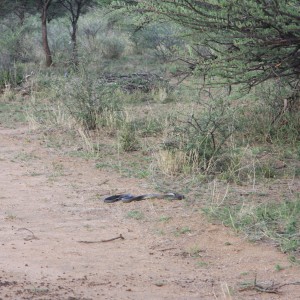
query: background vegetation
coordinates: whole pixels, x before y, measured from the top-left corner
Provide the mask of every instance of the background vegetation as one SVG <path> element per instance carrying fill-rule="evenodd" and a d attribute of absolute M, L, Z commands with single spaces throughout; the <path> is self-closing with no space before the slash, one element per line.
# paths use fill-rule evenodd
<path fill-rule="evenodd" d="M 224 223 L 257 239 L 267 236 L 278 244 L 283 251 L 297 252 L 299 248 L 299 191 L 261 203 L 259 188 L 287 180 L 299 186 L 300 169 L 299 40 L 299 6 L 298 1 L 158 1 L 50 1 L 29 1 L 1 1 L 0 50 L 1 125 L 14 126 L 25 118 L 33 129 L 38 128 L 45 134 L 46 146 L 63 149 L 68 154 L 94 159 L 96 168 L 111 168 L 125 175 L 146 178 L 160 191 L 177 190 L 201 201 L 199 185 L 220 182 L 225 186 L 248 186 L 256 196 L 248 200 L 242 197 L 238 201 L 225 192 L 222 202 L 203 203 L 208 216 L 219 219 Z"/>

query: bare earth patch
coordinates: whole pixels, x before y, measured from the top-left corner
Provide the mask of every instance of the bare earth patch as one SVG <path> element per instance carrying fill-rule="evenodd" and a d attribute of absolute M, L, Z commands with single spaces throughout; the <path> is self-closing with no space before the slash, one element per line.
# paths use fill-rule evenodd
<path fill-rule="evenodd" d="M 29 132 L 27 128 L 10 129 L 0 128 L 0 199 L 1 203 L 0 284 L 0 299 L 7 299 L 194 299 L 300 299 L 300 285 L 283 285 L 299 281 L 300 275 L 299 267 L 291 264 L 286 256 L 270 245 L 249 243 L 225 227 L 208 223 L 196 204 L 188 205 L 183 201 L 146 200 L 140 202 L 107 204 L 103 203 L 102 197 L 116 193 L 129 192 L 138 194 L 150 192 L 145 181 L 121 177 L 115 173 L 96 169 L 93 163 L 80 158 L 71 158 L 49 148 L 44 148 L 36 135 Z M 252 288 L 255 275 L 259 286 L 270 287 L 274 282 L 282 285 L 276 294 Z M 125 238 L 103 242 L 121 236 Z"/>

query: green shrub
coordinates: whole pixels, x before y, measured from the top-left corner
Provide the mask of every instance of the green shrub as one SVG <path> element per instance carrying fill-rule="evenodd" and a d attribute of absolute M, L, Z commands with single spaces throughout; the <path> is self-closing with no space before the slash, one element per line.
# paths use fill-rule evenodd
<path fill-rule="evenodd" d="M 244 123 L 244 137 L 249 143 L 264 142 L 281 145 L 287 145 L 285 144 L 295 145 L 300 139 L 299 130 L 300 132 L 300 105 L 299 99 L 292 99 L 293 90 L 283 82 L 275 82 L 271 80 L 262 84 L 251 93 L 246 96 L 246 102 L 244 106 L 244 112 L 240 119 L 241 119 L 241 123 Z"/>
<path fill-rule="evenodd" d="M 39 76 L 37 89 L 40 91 L 38 93 L 39 97 L 46 94 L 48 99 L 50 98 L 53 104 L 56 103 L 59 107 L 64 109 L 78 124 L 88 130 L 93 130 L 111 123 L 110 119 L 106 121 L 102 118 L 108 118 L 112 115 L 116 118 L 122 118 L 122 109 L 121 104 L 115 92 L 115 88 L 104 84 L 98 81 L 96 76 L 88 72 L 81 67 L 79 71 L 71 72 L 63 76 L 59 74 L 43 74 Z"/>
<path fill-rule="evenodd" d="M 125 45 L 123 39 L 117 36 L 109 36 L 111 37 L 106 37 L 102 39 L 102 46 L 101 44 L 102 53 L 103 57 L 107 59 L 117 59 L 121 58 L 125 50 Z"/>
<path fill-rule="evenodd" d="M 19 64 L 14 64 L 10 66 L 5 68 L 0 66 L 0 87 L 4 87 L 5 85 L 9 85 L 13 87 L 14 87 L 22 83 L 24 75 L 24 69 L 23 65 Z"/>
<path fill-rule="evenodd" d="M 187 158 L 184 162 L 189 161 L 191 165 L 199 170 L 206 172 L 216 171 L 217 164 L 216 163 L 222 155 L 228 151 L 228 140 L 236 130 L 235 109 L 231 108 L 229 99 L 223 99 L 212 101 L 203 104 L 199 110 L 193 112 L 184 119 L 180 118 L 176 122 L 171 143 L 164 143 L 164 150 L 185 152 Z"/>
<path fill-rule="evenodd" d="M 119 110 L 119 104 L 114 97 L 113 89 L 109 87 L 97 84 L 96 82 L 91 81 L 87 78 L 75 78 L 66 85 L 66 97 L 64 103 L 73 117 L 88 130 L 92 130 L 96 129 L 100 122 L 101 117 L 104 112 L 111 111 Z"/>

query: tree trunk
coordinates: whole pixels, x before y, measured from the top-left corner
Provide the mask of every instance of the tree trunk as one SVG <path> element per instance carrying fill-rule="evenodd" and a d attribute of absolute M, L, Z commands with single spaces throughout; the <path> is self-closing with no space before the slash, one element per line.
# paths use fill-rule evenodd
<path fill-rule="evenodd" d="M 77 21 L 75 24 L 75 21 L 72 25 L 71 41 L 72 43 L 72 61 L 75 66 L 76 67 L 77 67 L 79 62 L 78 61 L 78 57 L 77 40 Z"/>
<path fill-rule="evenodd" d="M 52 0 L 48 0 L 44 2 L 42 9 L 41 19 L 42 21 L 42 37 L 43 47 L 46 59 L 45 62 L 46 67 L 50 67 L 52 64 L 52 56 L 48 41 L 47 30 L 47 14 L 48 8 Z"/>

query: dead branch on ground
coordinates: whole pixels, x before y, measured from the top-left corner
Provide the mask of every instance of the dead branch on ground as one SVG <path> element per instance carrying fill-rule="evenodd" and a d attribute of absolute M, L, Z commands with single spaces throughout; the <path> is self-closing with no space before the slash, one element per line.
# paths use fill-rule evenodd
<path fill-rule="evenodd" d="M 77 241 L 80 243 L 88 244 L 97 243 L 101 243 L 113 241 L 119 239 L 125 240 L 123 239 L 125 239 L 122 235 L 121 233 L 118 237 L 116 237 L 109 239 L 97 241 Z"/>
<path fill-rule="evenodd" d="M 291 285 L 300 285 L 300 281 L 281 284 L 277 283 L 278 284 L 273 283 L 270 285 L 262 285 L 257 283 L 257 278 L 256 275 L 253 284 L 253 285 L 248 286 L 239 290 L 239 291 L 254 290 L 259 292 L 270 293 L 278 294 L 281 292 L 279 291 L 282 287 L 286 286 Z"/>

